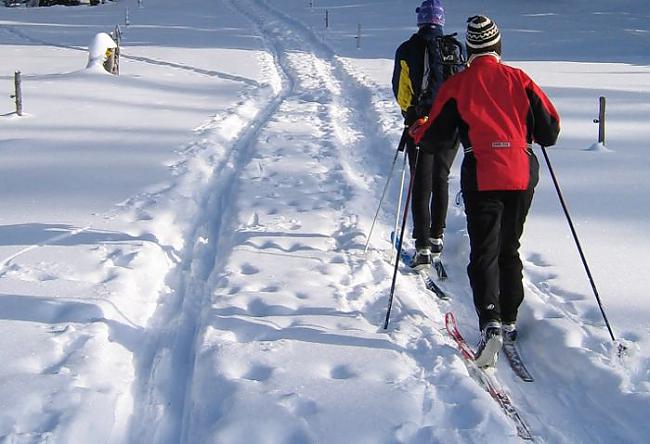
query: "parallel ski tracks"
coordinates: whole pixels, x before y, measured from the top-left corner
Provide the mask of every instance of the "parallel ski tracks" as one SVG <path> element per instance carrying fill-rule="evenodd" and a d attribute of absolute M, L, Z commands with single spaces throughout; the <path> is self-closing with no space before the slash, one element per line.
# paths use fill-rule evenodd
<path fill-rule="evenodd" d="M 247 1 L 226 1 L 229 6 L 248 18 L 257 28 L 274 60 L 275 69 L 282 80 L 282 88 L 257 115 L 232 146 L 230 155 L 213 173 L 213 183 L 201 206 L 201 211 L 189 236 L 181 268 L 174 286 L 174 299 L 167 307 L 161 307 L 150 338 L 149 355 L 142 358 L 138 365 L 139 385 L 131 433 L 134 442 L 190 442 L 193 400 L 191 396 L 198 341 L 203 326 L 202 313 L 214 287 L 213 276 L 219 275 L 217 256 L 224 256 L 229 253 L 220 249 L 225 243 L 221 231 L 235 216 L 236 209 L 230 199 L 234 193 L 239 176 L 249 162 L 260 134 L 288 99 L 300 101 L 304 92 L 296 91 L 296 86 L 302 79 L 298 62 L 304 53 L 303 62 L 308 64 L 310 72 L 317 73 L 312 80 L 318 83 L 322 101 L 326 103 L 337 103 L 339 113 L 320 113 L 317 118 L 326 119 L 325 126 L 334 134 L 342 134 L 334 146 L 327 147 L 330 155 L 340 155 L 346 165 L 342 174 L 347 187 L 354 188 L 352 177 L 356 175 L 349 150 L 340 149 L 363 141 L 371 115 L 363 115 L 361 124 L 354 120 L 364 107 L 350 101 L 364 94 L 363 90 L 345 94 L 347 89 L 356 88 L 340 69 L 325 57 L 318 57 L 326 52 L 314 45 L 314 38 L 290 26 L 278 15 L 264 5 Z M 279 22 L 284 26 L 272 26 Z"/>
<path fill-rule="evenodd" d="M 131 422 L 131 436 L 134 442 L 168 443 L 182 442 L 192 402 L 189 396 L 196 355 L 195 347 L 200 328 L 201 313 L 213 286 L 210 278 L 214 273 L 217 255 L 221 254 L 219 247 L 222 226 L 232 215 L 229 199 L 240 172 L 247 163 L 260 131 L 276 112 L 285 99 L 292 93 L 294 83 L 286 71 L 278 53 L 270 48 L 276 69 L 282 80 L 282 88 L 259 112 L 231 146 L 230 154 L 212 173 L 212 183 L 200 207 L 201 211 L 186 244 L 185 253 L 174 290 L 175 295 L 173 307 L 161 307 L 162 314 L 157 319 L 149 349 L 151 353 L 140 360 L 138 372 L 140 376 L 140 400 L 136 394 L 136 410 Z"/>

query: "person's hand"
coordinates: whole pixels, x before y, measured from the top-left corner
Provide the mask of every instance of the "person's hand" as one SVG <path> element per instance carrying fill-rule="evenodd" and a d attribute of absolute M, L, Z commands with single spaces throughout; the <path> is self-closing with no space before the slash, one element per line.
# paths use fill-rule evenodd
<path fill-rule="evenodd" d="M 428 123 L 428 117 L 424 117 L 419 119 L 409 128 L 409 135 L 412 137 L 416 144 L 418 144 L 426 132 L 428 128 L 427 121 Z"/>

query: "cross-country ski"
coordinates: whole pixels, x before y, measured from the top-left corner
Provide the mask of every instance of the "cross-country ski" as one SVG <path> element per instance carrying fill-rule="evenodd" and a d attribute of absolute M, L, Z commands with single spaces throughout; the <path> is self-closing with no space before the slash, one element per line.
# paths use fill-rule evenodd
<path fill-rule="evenodd" d="M 428 267 L 420 270 L 416 270 L 412 269 L 411 265 L 413 261 L 413 256 L 408 250 L 404 245 L 399 253 L 399 258 L 402 262 L 405 269 L 410 269 L 413 273 L 417 274 L 422 281 L 426 289 L 442 300 L 449 300 L 450 298 L 448 294 L 435 282 L 431 275 L 431 268 Z M 440 258 L 432 258 L 433 263 L 432 268 L 435 269 L 439 279 L 441 279 L 440 272 L 436 270 L 444 270 L 444 267 Z M 391 233 L 392 242 L 396 250 L 398 249 L 398 242 L 395 238 L 395 234 Z M 447 278 L 446 272 L 444 272 L 444 278 Z"/>
<path fill-rule="evenodd" d="M 529 427 L 513 404 L 507 392 L 502 388 L 491 370 L 481 369 L 475 364 L 475 352 L 467 345 L 458 328 L 456 320 L 452 312 L 445 313 L 445 327 L 448 333 L 455 343 L 471 377 L 483 388 L 489 393 L 503 411 L 513 422 L 520 437 L 525 440 L 534 440 Z"/>
<path fill-rule="evenodd" d="M 525 382 L 532 382 L 535 380 L 526 367 L 523 360 L 520 355 L 515 344 L 511 342 L 504 342 L 502 350 L 505 357 L 513 371 Z"/>

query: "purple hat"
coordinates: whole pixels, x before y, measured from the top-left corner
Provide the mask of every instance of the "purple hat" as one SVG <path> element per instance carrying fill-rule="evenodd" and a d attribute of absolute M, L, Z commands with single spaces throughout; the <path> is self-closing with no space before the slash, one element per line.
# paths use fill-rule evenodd
<path fill-rule="evenodd" d="M 440 0 L 424 0 L 420 7 L 416 8 L 417 18 L 417 26 L 432 25 L 444 26 L 445 22 L 444 8 L 443 7 Z"/>

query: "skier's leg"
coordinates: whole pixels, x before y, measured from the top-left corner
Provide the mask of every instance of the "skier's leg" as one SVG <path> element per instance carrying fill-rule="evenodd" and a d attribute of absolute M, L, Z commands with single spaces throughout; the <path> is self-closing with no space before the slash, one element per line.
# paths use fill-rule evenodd
<path fill-rule="evenodd" d="M 470 241 L 470 261 L 467 269 L 470 282 L 473 292 L 474 303 L 479 319 L 479 325 L 481 329 L 490 321 L 501 321 L 499 302 L 499 263 L 498 265 L 501 224 L 503 205 L 500 197 L 502 192 L 486 192 L 470 191 L 463 194 L 467 219 L 467 224 Z"/>
<path fill-rule="evenodd" d="M 522 271 L 523 267 L 519 256 L 520 238 L 522 234 L 526 217 L 532 201 L 534 190 L 530 189 L 525 191 L 516 191 L 504 192 L 507 196 L 504 200 L 504 209 L 501 227 L 501 246 L 499 256 L 500 296 L 500 304 L 502 320 L 505 324 L 515 323 L 518 309 L 523 300 L 524 296 Z"/>
<path fill-rule="evenodd" d="M 449 199 L 448 188 L 448 179 L 450 172 L 451 166 L 458 150 L 458 142 L 453 148 L 442 150 L 437 150 L 434 155 L 432 174 L 431 224 L 430 236 L 434 238 L 441 238 L 443 234 L 446 223 L 446 219 Z"/>
<path fill-rule="evenodd" d="M 415 149 L 409 149 L 409 161 L 411 174 L 415 174 L 415 177 L 412 189 L 412 200 L 411 204 L 413 223 L 413 236 L 416 248 L 428 247 L 429 230 L 431 218 L 429 211 L 432 184 L 431 182 L 433 163 L 433 155 L 420 151 L 418 161 L 417 171 L 413 172 L 413 165 L 415 161 Z"/>

